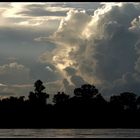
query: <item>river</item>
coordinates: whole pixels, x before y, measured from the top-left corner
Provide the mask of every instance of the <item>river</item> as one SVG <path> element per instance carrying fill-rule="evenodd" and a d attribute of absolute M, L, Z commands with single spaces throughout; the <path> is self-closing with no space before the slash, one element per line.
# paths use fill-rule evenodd
<path fill-rule="evenodd" d="M 140 129 L 0 129 L 0 138 L 140 138 Z"/>

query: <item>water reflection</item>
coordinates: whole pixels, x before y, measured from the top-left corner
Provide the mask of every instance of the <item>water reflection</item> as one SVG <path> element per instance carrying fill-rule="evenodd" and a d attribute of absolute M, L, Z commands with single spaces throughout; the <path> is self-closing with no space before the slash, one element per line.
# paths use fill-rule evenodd
<path fill-rule="evenodd" d="M 18 138 L 123 138 L 127 137 L 132 138 L 140 138 L 140 129 L 0 129 L 0 138 L 7 138 L 11 137 Z"/>

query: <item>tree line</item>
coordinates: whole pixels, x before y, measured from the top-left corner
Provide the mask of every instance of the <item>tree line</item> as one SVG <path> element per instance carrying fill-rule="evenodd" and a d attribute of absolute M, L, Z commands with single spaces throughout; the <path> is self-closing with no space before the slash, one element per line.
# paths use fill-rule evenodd
<path fill-rule="evenodd" d="M 120 95 L 115 95 L 111 96 L 109 101 L 105 100 L 104 98 L 95 86 L 90 84 L 85 84 L 78 88 L 74 88 L 74 96 L 72 97 L 63 92 L 56 93 L 53 97 L 53 104 L 47 102 L 49 95 L 44 91 L 45 87 L 41 80 L 37 80 L 34 84 L 35 89 L 29 93 L 27 100 L 24 96 L 16 97 L 11 96 L 0 100 L 0 119 L 3 120 L 0 127 L 11 127 L 26 127 L 34 128 L 39 127 L 47 128 L 70 127 L 74 128 L 81 127 L 122 127 L 140 127 L 139 119 L 140 117 L 140 96 L 138 96 L 132 92 L 125 92 L 118 94 Z"/>

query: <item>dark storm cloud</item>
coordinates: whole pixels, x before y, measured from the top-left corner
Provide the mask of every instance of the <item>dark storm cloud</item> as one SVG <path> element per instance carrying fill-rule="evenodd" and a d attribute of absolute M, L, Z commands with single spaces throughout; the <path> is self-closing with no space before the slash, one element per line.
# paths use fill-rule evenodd
<path fill-rule="evenodd" d="M 116 30 L 113 34 L 111 38 L 108 42 L 105 40 L 104 39 L 96 41 L 96 44 L 97 46 L 93 53 L 93 55 L 92 57 L 97 60 L 98 60 L 98 65 L 97 63 L 95 75 L 100 78 L 109 81 L 111 81 L 118 78 L 126 72 L 128 71 L 130 72 L 134 72 L 134 68 L 135 62 L 137 59 L 137 55 L 134 48 L 134 45 L 137 40 L 137 36 L 127 30 L 126 30 L 122 27 L 120 27 L 116 29 L 115 28 L 111 30 L 114 31 Z M 106 31 L 108 32 L 107 29 Z"/>
<path fill-rule="evenodd" d="M 62 20 L 60 26 L 54 35 L 45 38 L 53 42 L 59 46 L 55 52 L 55 58 L 59 58 L 54 60 L 58 64 L 63 64 L 63 67 L 74 67 L 78 76 L 82 78 L 81 80 L 88 82 L 93 83 L 98 86 L 103 93 L 109 93 L 117 88 L 121 91 L 130 90 L 134 89 L 137 93 L 140 92 L 139 83 L 140 85 L 138 70 L 139 72 L 139 34 L 140 30 L 138 30 L 140 26 L 140 20 L 134 21 L 134 19 L 140 16 L 140 3 L 107 3 L 102 5 L 99 9 L 95 11 L 93 16 L 92 16 L 85 12 L 81 11 L 71 10 L 68 14 L 67 18 Z M 71 62 L 69 64 L 64 62 Z M 63 51 L 63 56 L 61 55 Z M 62 62 L 61 60 L 66 60 Z"/>

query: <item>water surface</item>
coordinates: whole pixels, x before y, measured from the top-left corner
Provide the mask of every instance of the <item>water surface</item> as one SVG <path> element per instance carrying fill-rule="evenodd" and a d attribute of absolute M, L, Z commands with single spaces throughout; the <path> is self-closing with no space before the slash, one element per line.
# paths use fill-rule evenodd
<path fill-rule="evenodd" d="M 0 129 L 0 138 L 35 138 L 140 138 L 140 129 Z"/>

